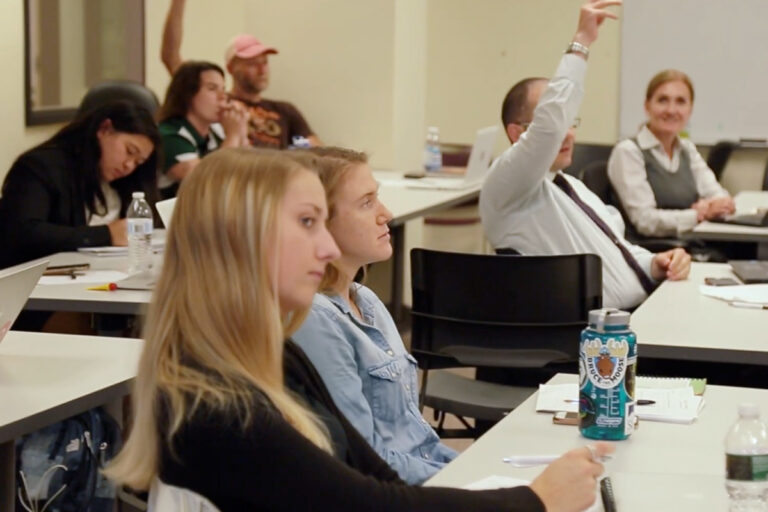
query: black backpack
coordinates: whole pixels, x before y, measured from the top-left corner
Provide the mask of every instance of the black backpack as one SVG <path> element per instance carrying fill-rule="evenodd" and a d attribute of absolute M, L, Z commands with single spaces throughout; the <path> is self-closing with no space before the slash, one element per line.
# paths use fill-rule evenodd
<path fill-rule="evenodd" d="M 17 511 L 41 512 L 113 512 L 115 503 L 115 487 L 99 472 L 120 448 L 121 440 L 120 428 L 113 418 L 101 408 L 95 408 L 22 437 L 16 444 L 17 465 Z"/>

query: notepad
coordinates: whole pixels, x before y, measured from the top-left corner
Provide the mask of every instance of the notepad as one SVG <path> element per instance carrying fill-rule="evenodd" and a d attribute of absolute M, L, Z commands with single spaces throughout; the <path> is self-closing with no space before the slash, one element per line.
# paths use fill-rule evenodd
<path fill-rule="evenodd" d="M 526 486 L 530 484 L 530 480 L 527 480 L 497 475 L 491 475 L 482 479 L 463 486 L 463 489 L 476 491 L 481 490 L 489 490 L 522 486 Z M 601 502 L 599 490 L 596 494 L 597 498 L 593 504 L 583 512 L 601 512 L 604 510 Z"/>
<path fill-rule="evenodd" d="M 768 284 L 748 284 L 746 285 L 722 286 L 714 286 L 700 285 L 700 294 L 726 301 L 734 301 L 764 304 L 768 304 Z"/>
<path fill-rule="evenodd" d="M 636 391 L 637 399 L 650 400 L 656 402 L 651 405 L 638 406 L 635 410 L 637 415 L 641 420 L 687 424 L 694 423 L 704 405 L 704 397 L 695 395 L 692 386 L 686 385 L 678 388 L 658 388 L 654 389 L 637 387 Z"/>
<path fill-rule="evenodd" d="M 706 384 L 706 379 L 673 378 L 655 377 L 638 377 L 636 381 L 636 399 L 652 400 L 657 403 L 650 405 L 637 406 L 635 410 L 641 420 L 688 424 L 694 422 L 704 405 L 703 394 Z M 541 384 L 537 395 L 536 412 L 554 412 L 559 411 L 578 412 L 579 387 L 577 383 L 565 384 Z"/>

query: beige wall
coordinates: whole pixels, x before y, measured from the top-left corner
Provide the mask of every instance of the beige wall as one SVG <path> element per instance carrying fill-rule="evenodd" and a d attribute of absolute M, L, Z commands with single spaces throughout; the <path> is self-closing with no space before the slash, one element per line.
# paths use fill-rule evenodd
<path fill-rule="evenodd" d="M 462 0 L 429 0 L 429 18 L 427 122 L 440 127 L 443 141 L 471 143 L 478 127 L 499 123 L 501 101 L 509 88 L 520 79 L 531 76 L 551 76 L 566 46 L 576 29 L 580 0 L 484 0 L 477 2 Z M 607 20 L 602 29 L 599 40 L 592 46 L 586 85 L 586 94 L 581 111 L 583 123 L 576 138 L 586 142 L 614 143 L 616 138 L 618 117 L 615 107 L 618 103 L 619 23 Z M 505 139 L 499 141 L 499 148 L 507 146 Z"/>
<path fill-rule="evenodd" d="M 53 126 L 26 128 L 24 118 L 24 26 L 23 3 L 19 1 L 5 1 L 3 5 L 2 16 L 0 16 L 0 60 L 4 67 L 3 78 L 0 82 L 0 119 L 2 119 L 2 135 L 0 139 L 0 180 L 4 179 L 5 173 L 15 159 L 20 153 L 50 136 L 59 127 Z"/>

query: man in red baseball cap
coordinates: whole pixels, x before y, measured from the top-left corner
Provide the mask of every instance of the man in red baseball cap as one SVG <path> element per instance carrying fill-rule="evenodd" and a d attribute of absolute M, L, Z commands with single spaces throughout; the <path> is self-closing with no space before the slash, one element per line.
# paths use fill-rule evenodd
<path fill-rule="evenodd" d="M 225 52 L 225 65 L 233 80 L 229 97 L 243 104 L 250 114 L 248 130 L 248 138 L 251 144 L 258 147 L 285 148 L 291 145 L 301 146 L 307 144 L 314 146 L 322 144 L 298 109 L 291 103 L 266 99 L 261 96 L 269 82 L 268 55 L 279 53 L 274 47 L 266 45 L 252 35 L 240 34 L 231 40 Z M 161 60 L 172 75 L 183 61 L 180 52 L 182 33 L 182 20 L 186 0 L 172 0 L 165 24 L 162 42 Z"/>

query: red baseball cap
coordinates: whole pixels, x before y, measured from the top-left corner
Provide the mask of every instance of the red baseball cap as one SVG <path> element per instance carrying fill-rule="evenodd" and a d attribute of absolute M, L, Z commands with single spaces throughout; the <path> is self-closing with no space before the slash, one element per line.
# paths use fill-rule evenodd
<path fill-rule="evenodd" d="M 228 46 L 225 53 L 225 62 L 227 66 L 234 57 L 245 58 L 251 58 L 263 54 L 276 54 L 279 52 L 273 47 L 264 45 L 260 40 L 253 36 L 248 34 L 241 34 L 234 37 Z"/>

